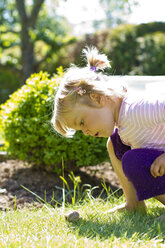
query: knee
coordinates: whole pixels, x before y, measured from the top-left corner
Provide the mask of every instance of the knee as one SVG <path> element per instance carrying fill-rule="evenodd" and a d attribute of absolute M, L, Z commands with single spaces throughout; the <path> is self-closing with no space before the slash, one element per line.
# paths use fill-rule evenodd
<path fill-rule="evenodd" d="M 145 169 L 145 170 L 149 168 L 145 166 L 147 165 L 146 161 L 146 151 L 143 149 L 132 149 L 134 150 L 130 150 L 125 153 L 122 158 L 122 166 L 124 174 L 131 180 L 132 179 L 134 179 L 140 176 L 140 172 Z"/>
<path fill-rule="evenodd" d="M 143 156 L 141 156 L 141 152 L 138 152 L 142 149 L 132 149 L 134 150 L 130 150 L 126 152 L 125 152 L 122 158 L 122 164 L 126 166 L 127 165 L 135 167 L 133 166 L 138 165 L 141 160 L 142 157 L 143 159 Z"/>
<path fill-rule="evenodd" d="M 132 159 L 131 155 L 131 151 L 126 151 L 128 152 L 125 152 L 122 158 L 122 162 L 123 166 L 125 166 L 129 163 L 130 159 Z"/>
<path fill-rule="evenodd" d="M 135 152 L 132 150 L 125 152 L 122 158 L 122 166 L 124 174 L 130 179 L 135 176 L 135 167 L 137 162 L 137 158 Z"/>

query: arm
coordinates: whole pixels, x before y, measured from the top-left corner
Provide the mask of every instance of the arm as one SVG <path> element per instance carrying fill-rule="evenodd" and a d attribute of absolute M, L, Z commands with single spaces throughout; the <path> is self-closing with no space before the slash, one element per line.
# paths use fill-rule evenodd
<path fill-rule="evenodd" d="M 165 175 L 165 153 L 162 154 L 158 157 L 156 158 L 154 162 L 153 162 L 151 166 L 150 171 L 152 175 L 152 176 L 156 178 L 156 177 Z"/>

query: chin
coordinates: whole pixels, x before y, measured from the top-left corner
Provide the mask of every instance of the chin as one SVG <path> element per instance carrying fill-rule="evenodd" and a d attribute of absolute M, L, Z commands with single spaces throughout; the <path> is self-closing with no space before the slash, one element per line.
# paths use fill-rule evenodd
<path fill-rule="evenodd" d="M 110 135 L 101 135 L 103 136 L 98 136 L 104 138 L 109 138 Z"/>
<path fill-rule="evenodd" d="M 113 131 L 113 130 L 107 134 L 106 138 L 108 138 L 112 135 Z"/>

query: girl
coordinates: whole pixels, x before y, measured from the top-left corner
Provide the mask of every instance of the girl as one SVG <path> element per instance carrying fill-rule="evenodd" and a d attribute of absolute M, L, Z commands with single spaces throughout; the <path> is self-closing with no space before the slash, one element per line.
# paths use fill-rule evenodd
<path fill-rule="evenodd" d="M 86 135 L 91 135 L 95 137 L 108 137 L 107 146 L 111 161 L 119 180 L 126 198 L 126 204 L 113 209 L 112 211 L 124 209 L 131 210 L 145 209 L 145 205 L 144 200 L 149 198 L 154 197 L 165 205 L 165 97 L 150 99 L 141 99 L 135 100 L 128 96 L 126 88 L 120 84 L 119 80 L 116 80 L 97 72 L 97 69 L 103 69 L 110 66 L 107 58 L 104 54 L 99 54 L 96 48 L 88 48 L 83 51 L 87 59 L 87 67 L 83 68 L 71 67 L 66 73 L 60 84 L 59 88 L 55 97 L 54 114 L 53 113 L 52 123 L 57 132 L 66 137 L 72 137 L 76 130 L 80 130 Z"/>

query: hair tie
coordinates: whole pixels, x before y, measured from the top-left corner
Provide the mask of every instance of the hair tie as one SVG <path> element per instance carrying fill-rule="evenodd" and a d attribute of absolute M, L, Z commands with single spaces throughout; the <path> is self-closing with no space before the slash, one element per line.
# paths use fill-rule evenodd
<path fill-rule="evenodd" d="M 73 89 L 76 93 L 77 91 L 77 95 L 78 94 L 81 96 L 85 94 L 86 92 L 86 90 L 81 88 L 82 87 L 74 87 Z"/>
<path fill-rule="evenodd" d="M 91 66 L 90 69 L 94 71 L 95 73 L 97 68 L 95 66 Z"/>

